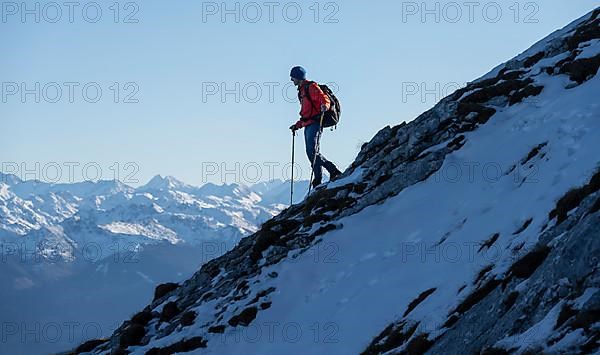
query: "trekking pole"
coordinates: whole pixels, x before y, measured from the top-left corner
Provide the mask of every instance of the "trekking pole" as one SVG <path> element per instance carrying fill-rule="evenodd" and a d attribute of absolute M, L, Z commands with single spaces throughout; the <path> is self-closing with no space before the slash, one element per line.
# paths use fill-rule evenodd
<path fill-rule="evenodd" d="M 290 206 L 292 206 L 293 202 L 293 193 L 294 173 L 294 164 L 295 136 L 295 130 L 292 130 L 292 142 L 291 171 L 291 178 L 290 197 Z"/>
<path fill-rule="evenodd" d="M 311 165 L 311 174 L 309 182 L 309 188 L 308 190 L 307 197 L 309 196 L 311 191 L 312 185 L 313 174 L 314 174 L 313 168 Z M 313 161 L 313 167 L 314 165 L 314 159 Z"/>
<path fill-rule="evenodd" d="M 308 195 L 306 196 L 310 195 L 311 190 L 312 186 L 312 182 L 314 171 L 314 166 L 316 163 L 316 159 L 320 149 L 320 135 L 322 131 L 322 126 L 324 114 L 323 112 L 321 113 L 319 130 L 317 142 L 315 146 L 315 152 L 311 168 L 311 177 L 309 182 L 309 186 Z"/>

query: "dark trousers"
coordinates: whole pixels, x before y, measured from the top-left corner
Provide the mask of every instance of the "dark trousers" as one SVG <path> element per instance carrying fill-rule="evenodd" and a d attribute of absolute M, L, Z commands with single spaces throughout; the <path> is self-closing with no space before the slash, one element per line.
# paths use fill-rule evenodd
<path fill-rule="evenodd" d="M 324 168 L 331 174 L 338 170 L 334 164 L 323 156 L 320 152 L 315 156 L 320 140 L 322 132 L 319 121 L 312 124 L 304 128 L 305 144 L 307 156 L 312 166 L 315 181 L 322 181 L 322 168 Z"/>

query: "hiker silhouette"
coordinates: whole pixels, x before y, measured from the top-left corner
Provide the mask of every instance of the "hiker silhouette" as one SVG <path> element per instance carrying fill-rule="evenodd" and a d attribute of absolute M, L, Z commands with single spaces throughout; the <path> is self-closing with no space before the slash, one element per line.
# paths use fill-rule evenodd
<path fill-rule="evenodd" d="M 306 79 L 306 70 L 300 66 L 296 66 L 291 69 L 290 76 L 293 83 L 298 89 L 298 96 L 301 106 L 300 115 L 300 119 L 289 128 L 295 133 L 299 129 L 304 128 L 304 133 L 306 153 L 312 168 L 311 187 L 316 187 L 322 183 L 322 169 L 325 168 L 328 172 L 330 176 L 330 181 L 336 179 L 342 172 L 330 161 L 323 156 L 320 151 L 320 140 L 324 127 L 337 124 L 339 117 L 339 109 L 336 111 L 332 108 L 339 108 L 338 100 L 334 98 L 335 106 L 330 95 L 321 88 L 325 87 L 327 92 L 331 92 L 326 86 L 320 86 L 315 82 Z M 328 124 L 324 124 L 326 116 Z"/>

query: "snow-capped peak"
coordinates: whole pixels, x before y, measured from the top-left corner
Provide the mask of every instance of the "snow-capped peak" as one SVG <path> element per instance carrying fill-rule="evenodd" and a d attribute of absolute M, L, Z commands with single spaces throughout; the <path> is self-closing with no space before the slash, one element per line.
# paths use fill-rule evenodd
<path fill-rule="evenodd" d="M 140 191 L 155 190 L 173 190 L 186 191 L 192 189 L 192 187 L 175 178 L 172 176 L 167 176 L 163 177 L 160 175 L 155 175 L 144 185 L 137 189 Z"/>

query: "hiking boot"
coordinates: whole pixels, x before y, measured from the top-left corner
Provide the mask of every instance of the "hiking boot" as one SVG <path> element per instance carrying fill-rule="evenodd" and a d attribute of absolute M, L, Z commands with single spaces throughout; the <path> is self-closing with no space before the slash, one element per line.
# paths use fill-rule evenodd
<path fill-rule="evenodd" d="M 321 184 L 321 179 L 314 179 L 311 184 L 312 186 L 312 188 L 316 188 L 317 186 Z"/>
<path fill-rule="evenodd" d="M 337 179 L 342 173 L 339 169 L 336 168 L 333 172 L 330 173 L 330 181 L 333 181 Z"/>

